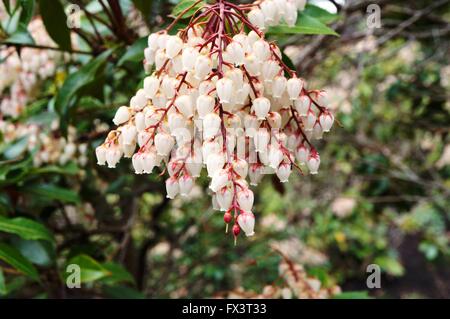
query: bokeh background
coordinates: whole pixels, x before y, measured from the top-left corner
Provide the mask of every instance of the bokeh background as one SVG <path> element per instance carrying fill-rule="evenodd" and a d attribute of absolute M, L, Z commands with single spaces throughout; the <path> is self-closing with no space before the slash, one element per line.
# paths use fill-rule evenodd
<path fill-rule="evenodd" d="M 315 34 L 274 32 L 268 35 L 284 49 L 286 62 L 293 66 L 312 86 L 326 89 L 338 123 L 318 146 L 322 163 L 317 176 L 293 174 L 286 185 L 268 175 L 255 191 L 256 236 L 250 238 L 240 237 L 235 247 L 231 234 L 225 235 L 221 214 L 212 210 L 210 198 L 206 191 L 208 180 L 203 177 L 190 200 L 166 200 L 164 178 L 157 175 L 133 175 L 130 161 L 122 160 L 117 170 L 96 166 L 94 151 L 112 125 L 111 119 L 119 106 L 127 103 L 145 77 L 142 62 L 147 34 L 169 25 L 171 13 L 189 1 L 128 0 L 30 1 L 2 0 L 0 7 L 0 298 L 186 298 L 190 297 L 345 298 L 450 298 L 449 238 L 450 196 L 450 5 L 450 1 L 395 1 L 333 0 L 309 1 L 299 20 L 306 15 L 317 22 Z M 82 270 L 82 288 L 70 290 L 66 284 L 68 264 L 79 264 Z M 381 289 L 368 289 L 366 266 L 377 263 L 381 270 Z M 323 34 L 328 27 L 340 36 Z M 188 20 L 179 21 L 181 28 Z"/>

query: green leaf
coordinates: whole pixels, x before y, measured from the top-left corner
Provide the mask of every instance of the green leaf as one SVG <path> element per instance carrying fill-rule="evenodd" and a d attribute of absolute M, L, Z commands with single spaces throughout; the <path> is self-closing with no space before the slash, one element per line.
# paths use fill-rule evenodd
<path fill-rule="evenodd" d="M 0 215 L 0 231 L 15 234 L 25 239 L 30 240 L 37 240 L 42 239 L 50 242 L 54 242 L 54 237 L 46 227 L 42 224 L 27 218 L 20 217 L 12 218 L 7 218 Z"/>
<path fill-rule="evenodd" d="M 17 248 L 23 256 L 33 263 L 40 266 L 50 266 L 55 258 L 55 254 L 53 246 L 47 242 L 43 241 L 31 240 L 25 240 L 17 237 L 13 238 L 12 242 L 15 248 Z"/>
<path fill-rule="evenodd" d="M 2 269 L 0 267 L 0 296 L 6 295 L 7 291 L 6 287 L 5 280 Z"/>
<path fill-rule="evenodd" d="M 193 7 L 185 12 L 182 17 L 185 18 L 191 17 L 195 12 L 205 4 L 204 0 L 193 6 L 197 0 L 182 0 L 174 7 L 171 14 L 175 17 L 179 16 L 183 11 L 192 6 Z"/>
<path fill-rule="evenodd" d="M 147 37 L 143 37 L 143 38 L 138 39 L 135 43 L 128 48 L 127 48 L 125 53 L 119 60 L 117 64 L 119 66 L 123 65 L 126 62 L 141 62 L 144 58 L 144 49 L 146 48 L 147 44 Z"/>
<path fill-rule="evenodd" d="M 332 299 L 371 299 L 373 298 L 369 296 L 367 291 L 350 291 L 348 292 L 343 292 L 339 294 L 333 296 Z"/>
<path fill-rule="evenodd" d="M 71 99 L 72 100 L 79 91 L 94 82 L 101 70 L 103 70 L 112 51 L 111 50 L 107 50 L 83 66 L 78 70 L 68 75 L 64 83 L 57 94 L 55 105 L 56 111 L 61 115 L 61 130 L 65 132 L 67 128 L 67 121 L 69 113 Z"/>
<path fill-rule="evenodd" d="M 0 259 L 7 263 L 22 273 L 28 276 L 34 280 L 39 282 L 39 276 L 37 271 L 35 267 L 26 259 L 14 248 L 4 243 L 0 243 Z"/>
<path fill-rule="evenodd" d="M 135 289 L 125 286 L 119 285 L 121 286 L 107 286 L 103 287 L 103 291 L 105 295 L 106 295 L 110 298 L 117 299 L 144 299 L 145 297 L 143 293 Z"/>
<path fill-rule="evenodd" d="M 291 27 L 285 24 L 281 24 L 276 26 L 270 27 L 268 31 L 269 34 L 307 34 L 312 35 L 319 34 L 328 35 L 332 35 L 339 36 L 335 31 L 328 27 L 317 19 L 307 15 L 303 13 L 300 13 L 297 21 L 296 25 Z"/>
<path fill-rule="evenodd" d="M 77 192 L 73 190 L 69 189 L 62 188 L 51 184 L 42 184 L 38 185 L 32 185 L 26 186 L 20 189 L 23 192 L 43 197 L 47 199 L 54 200 L 58 200 L 64 202 L 76 203 L 80 202 L 80 198 Z"/>
<path fill-rule="evenodd" d="M 47 32 L 54 41 L 58 44 L 61 49 L 66 50 L 71 50 L 71 45 L 70 31 L 67 25 L 67 17 L 64 10 L 63 6 L 59 0 L 39 0 L 40 12 Z"/>
<path fill-rule="evenodd" d="M 3 3 L 8 14 L 9 15 L 11 15 L 10 4 L 10 0 L 3 0 Z"/>
<path fill-rule="evenodd" d="M 79 172 L 79 168 L 74 162 L 70 162 L 64 166 L 50 165 L 45 166 L 41 167 L 32 168 L 30 172 L 30 174 L 37 174 L 35 175 L 54 173 L 54 174 L 71 175 L 75 175 Z"/>
<path fill-rule="evenodd" d="M 5 42 L 22 45 L 20 44 L 27 44 L 27 45 L 31 44 L 35 44 L 35 43 L 32 37 L 28 31 L 26 26 L 22 23 L 18 25 L 18 26 L 14 33 L 11 34 L 10 37 L 5 40 Z"/>
<path fill-rule="evenodd" d="M 132 275 L 121 265 L 113 262 L 107 262 L 102 264 L 102 266 L 110 272 L 109 276 L 102 279 L 103 282 L 112 285 L 117 283 L 124 282 L 134 283 L 134 279 Z"/>
<path fill-rule="evenodd" d="M 379 265 L 383 271 L 384 271 L 393 276 L 402 276 L 404 273 L 404 268 L 402 264 L 397 260 L 397 258 L 389 256 L 380 256 L 382 257 L 377 257 L 374 262 L 374 263 Z"/>
<path fill-rule="evenodd" d="M 87 255 L 82 254 L 74 257 L 67 263 L 69 264 L 74 264 L 79 266 L 81 270 L 81 282 L 87 283 L 88 282 L 93 282 L 105 277 L 111 275 L 110 271 L 103 266 L 98 262 L 91 257 Z M 65 273 L 65 277 L 67 277 L 68 273 Z"/>
<path fill-rule="evenodd" d="M 20 0 L 20 4 L 22 8 L 21 14 L 20 17 L 20 21 L 27 26 L 33 16 L 35 4 L 35 0 Z"/>
<path fill-rule="evenodd" d="M 315 18 L 321 22 L 325 24 L 327 24 L 336 21 L 339 17 L 339 15 L 330 12 L 320 7 L 311 4 L 307 4 L 304 11 L 302 13 L 308 16 Z"/>
<path fill-rule="evenodd" d="M 28 135 L 26 135 L 10 143 L 5 149 L 3 153 L 6 159 L 13 159 L 18 157 L 25 152 L 28 146 Z"/>

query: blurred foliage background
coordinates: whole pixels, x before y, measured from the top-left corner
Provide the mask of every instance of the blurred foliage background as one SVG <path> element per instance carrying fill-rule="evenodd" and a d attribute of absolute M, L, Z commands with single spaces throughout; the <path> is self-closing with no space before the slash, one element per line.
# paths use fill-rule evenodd
<path fill-rule="evenodd" d="M 296 33 L 274 28 L 268 35 L 284 49 L 286 59 L 313 87 L 324 87 L 330 95 L 330 103 L 339 122 L 325 141 L 318 144 L 322 162 L 320 173 L 316 177 L 293 175 L 289 184 L 281 184 L 268 176 L 256 191 L 257 235 L 250 239 L 242 237 L 234 248 L 232 236 L 224 234 L 222 215 L 213 211 L 206 192 L 207 180 L 202 178 L 191 201 L 166 199 L 163 179 L 155 174 L 150 176 L 132 174 L 130 161 L 122 160 L 119 169 L 111 170 L 95 165 L 94 149 L 104 138 L 116 109 L 127 102 L 146 77 L 142 66 L 143 51 L 148 33 L 163 28 L 173 20 L 168 16 L 190 1 L 130 0 L 55 1 L 43 0 L 2 0 L 0 11 L 0 298 L 145 298 L 227 297 L 320 298 L 450 298 L 449 242 L 450 192 L 450 49 L 450 1 L 333 1 L 323 0 L 311 1 L 300 17 Z M 67 275 L 66 266 L 75 263 L 82 267 L 82 285 L 80 289 L 68 289 L 65 282 Z M 382 269 L 381 289 L 367 290 L 366 266 L 375 263 Z M 367 9 L 371 3 L 380 7 L 381 27 L 369 28 L 366 22 L 377 13 Z M 303 14 L 315 20 L 317 29 L 305 35 Z M 65 22 L 76 16 L 73 4 L 80 8 L 80 24 L 69 29 Z M 333 28 L 340 36 L 328 35 Z M 179 21 L 181 28 L 188 19 Z"/>

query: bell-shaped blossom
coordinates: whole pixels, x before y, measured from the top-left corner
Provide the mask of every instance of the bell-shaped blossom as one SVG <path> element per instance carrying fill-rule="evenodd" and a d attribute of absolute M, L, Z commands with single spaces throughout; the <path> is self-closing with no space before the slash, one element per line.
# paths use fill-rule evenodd
<path fill-rule="evenodd" d="M 247 237 L 253 236 L 254 234 L 255 218 L 253 213 L 249 211 L 246 211 L 238 215 L 237 221 L 241 229 L 243 230 Z"/>

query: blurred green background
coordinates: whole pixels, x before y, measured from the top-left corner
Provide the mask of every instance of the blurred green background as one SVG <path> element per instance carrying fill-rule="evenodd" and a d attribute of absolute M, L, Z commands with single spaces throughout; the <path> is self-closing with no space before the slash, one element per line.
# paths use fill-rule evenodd
<path fill-rule="evenodd" d="M 212 210 L 205 175 L 201 178 L 192 200 L 166 200 L 163 177 L 132 174 L 130 161 L 122 160 L 117 170 L 96 166 L 94 150 L 105 137 L 116 109 L 129 101 L 145 76 L 142 63 L 147 34 L 171 23 L 170 13 L 189 2 L 147 0 L 39 1 L 2 1 L 0 11 L 0 298 L 176 298 L 199 297 L 342 298 L 450 298 L 449 238 L 450 196 L 450 49 L 450 1 L 310 1 L 305 11 L 300 15 L 298 33 L 269 32 L 269 36 L 284 49 L 286 63 L 292 64 L 311 86 L 327 89 L 331 106 L 339 122 L 317 147 L 321 155 L 321 169 L 317 176 L 292 175 L 288 184 L 282 184 L 268 175 L 255 191 L 256 236 L 250 238 L 240 237 L 234 247 L 232 235 L 224 233 L 222 215 Z M 82 270 L 82 288 L 70 290 L 66 285 L 66 265 L 79 264 Z M 366 266 L 377 263 L 381 269 L 381 289 L 368 289 Z M 314 19 L 317 28 L 305 35 L 304 16 Z M 66 28 L 67 15 L 78 23 L 75 9 L 80 8 L 79 28 Z M 369 4 L 377 4 L 382 24 L 372 29 L 369 22 L 379 13 Z M 18 81 L 34 84 L 17 90 L 13 84 Z M 26 75 L 38 72 L 35 79 L 27 80 Z M 327 35 L 332 28 L 339 36 Z M 189 20 L 181 19 L 180 28 Z"/>

